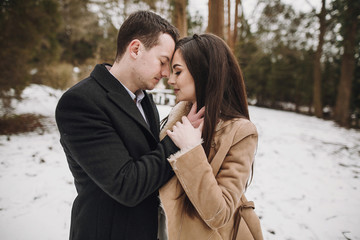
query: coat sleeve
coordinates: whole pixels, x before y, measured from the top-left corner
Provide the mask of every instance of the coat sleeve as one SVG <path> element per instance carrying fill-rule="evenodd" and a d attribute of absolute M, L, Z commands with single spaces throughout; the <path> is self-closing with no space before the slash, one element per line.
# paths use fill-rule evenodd
<path fill-rule="evenodd" d="M 201 145 L 198 146 L 184 153 L 179 152 L 171 157 L 169 160 L 175 172 L 175 173 L 183 188 L 199 215 L 208 226 L 213 229 L 218 229 L 225 225 L 232 217 L 239 204 L 240 199 L 245 190 L 246 183 L 249 177 L 257 145 L 257 134 L 256 129 L 251 122 L 247 122 L 246 126 L 239 127 L 236 131 L 232 145 L 228 151 L 217 175 L 215 177 L 212 168 Z"/>
<path fill-rule="evenodd" d="M 121 139 L 116 131 L 107 115 L 88 98 L 76 93 L 68 93 L 60 99 L 56 111 L 56 119 L 61 136 L 61 141 L 68 159 L 70 158 L 69 164 L 76 181 L 82 185 L 86 185 L 89 178 L 99 187 L 118 202 L 126 206 L 131 207 L 135 206 L 141 202 L 151 194 L 158 190 L 173 174 L 170 165 L 165 159 L 171 154 L 177 151 L 178 149 L 169 138 L 165 138 L 158 144 L 154 150 L 136 160 L 131 157 L 124 142 L 127 139 Z"/>

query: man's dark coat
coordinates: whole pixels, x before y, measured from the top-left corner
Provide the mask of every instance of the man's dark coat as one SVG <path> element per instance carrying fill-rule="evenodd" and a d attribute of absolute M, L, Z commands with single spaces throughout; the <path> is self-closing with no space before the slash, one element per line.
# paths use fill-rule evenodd
<path fill-rule="evenodd" d="M 60 141 L 64 149 L 70 169 L 74 177 L 76 189 L 78 194 L 73 204 L 71 220 L 70 240 L 137 240 L 157 239 L 158 190 L 173 174 L 170 166 L 166 159 L 170 155 L 179 150 L 168 137 L 159 143 L 159 115 L 153 100 L 146 92 L 142 104 L 149 123 L 150 129 L 135 104 L 126 90 L 110 73 L 104 65 L 97 65 L 89 77 L 80 82 L 64 93 L 58 104 L 56 111 L 56 119 L 61 137 Z"/>

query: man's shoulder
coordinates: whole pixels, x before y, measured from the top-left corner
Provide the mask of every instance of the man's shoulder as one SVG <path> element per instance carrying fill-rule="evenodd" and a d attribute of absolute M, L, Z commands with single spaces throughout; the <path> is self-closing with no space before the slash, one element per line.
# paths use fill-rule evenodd
<path fill-rule="evenodd" d="M 101 98 L 99 97 L 101 90 L 97 83 L 91 77 L 87 77 L 74 85 L 64 92 L 58 102 L 57 107 L 58 108 L 64 107 L 65 106 L 69 107 L 80 104 L 83 105 L 87 102 L 91 102 L 96 99 L 97 99 Z"/>
<path fill-rule="evenodd" d="M 94 88 L 98 88 L 100 87 L 99 82 L 95 80 L 97 77 L 99 81 L 100 78 L 104 78 L 109 77 L 104 74 L 108 74 L 108 72 L 105 68 L 105 65 L 103 64 L 97 64 L 89 75 L 89 76 L 83 79 L 75 84 L 66 91 L 67 92 L 86 92 L 86 93 L 90 90 Z"/>
<path fill-rule="evenodd" d="M 65 97 L 68 95 L 76 94 L 77 95 L 91 96 L 91 95 L 99 93 L 99 89 L 100 87 L 94 79 L 90 76 L 78 82 L 64 92 L 63 97 Z"/>
<path fill-rule="evenodd" d="M 67 90 L 66 92 L 79 91 L 81 91 L 89 87 L 95 83 L 94 78 L 93 80 L 91 76 L 89 76 L 84 79 L 83 79 L 76 83 Z"/>

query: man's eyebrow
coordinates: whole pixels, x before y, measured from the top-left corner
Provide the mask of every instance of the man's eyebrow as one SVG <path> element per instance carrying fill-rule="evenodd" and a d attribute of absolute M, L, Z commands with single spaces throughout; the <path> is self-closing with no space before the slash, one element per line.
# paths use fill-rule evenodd
<path fill-rule="evenodd" d="M 169 57 L 164 55 L 160 57 L 166 58 L 166 61 L 170 61 Z"/>

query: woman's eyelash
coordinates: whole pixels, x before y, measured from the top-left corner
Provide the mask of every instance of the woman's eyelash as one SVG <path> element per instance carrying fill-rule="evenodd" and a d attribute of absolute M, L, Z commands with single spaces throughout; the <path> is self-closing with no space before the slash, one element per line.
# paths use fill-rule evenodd
<path fill-rule="evenodd" d="M 175 75 L 180 75 L 181 71 L 177 71 L 179 72 L 175 72 Z"/>

